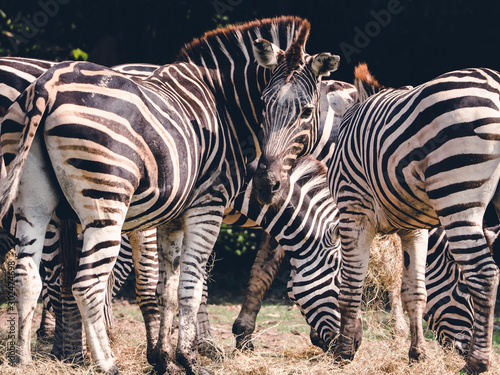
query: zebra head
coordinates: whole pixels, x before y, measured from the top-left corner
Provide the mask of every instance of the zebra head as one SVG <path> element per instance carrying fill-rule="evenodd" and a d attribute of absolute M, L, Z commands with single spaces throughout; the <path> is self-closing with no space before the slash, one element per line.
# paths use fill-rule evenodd
<path fill-rule="evenodd" d="M 319 121 L 319 81 L 321 77 L 327 75 L 338 68 L 340 57 L 329 53 L 321 53 L 313 56 L 306 54 L 304 48 L 310 26 L 308 22 L 304 22 L 300 31 L 296 38 L 286 51 L 282 51 L 279 47 L 264 39 L 257 39 L 253 45 L 253 51 L 258 64 L 271 70 L 271 76 L 267 85 L 262 93 L 263 108 L 262 129 L 263 127 L 262 153 L 254 180 L 254 186 L 257 199 L 263 204 L 269 204 L 273 203 L 284 182 L 289 178 L 287 173 L 295 159 L 310 152 L 317 140 Z"/>

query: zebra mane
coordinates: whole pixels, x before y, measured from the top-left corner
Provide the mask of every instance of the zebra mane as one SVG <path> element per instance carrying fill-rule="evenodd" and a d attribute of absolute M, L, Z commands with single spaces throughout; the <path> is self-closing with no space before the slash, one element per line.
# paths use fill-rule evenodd
<path fill-rule="evenodd" d="M 299 34 L 290 47 L 286 50 L 285 57 L 286 67 L 287 71 L 287 75 L 290 76 L 293 71 L 297 68 L 302 61 L 305 49 L 305 44 L 307 40 L 309 34 L 310 28 L 310 23 L 305 19 L 300 30 Z"/>
<path fill-rule="evenodd" d="M 208 62 L 207 57 L 211 55 L 212 59 L 216 59 L 214 52 L 220 50 L 226 53 L 230 51 L 232 60 L 250 61 L 250 56 L 253 62 L 252 48 L 252 44 L 255 39 L 261 38 L 266 39 L 285 50 L 289 48 L 293 42 L 299 44 L 303 40 L 304 45 L 309 29 L 309 22 L 299 17 L 293 16 L 280 16 L 282 17 L 269 18 L 253 21 L 237 25 L 231 25 L 206 32 L 203 36 L 195 39 L 183 47 L 178 54 L 176 61 L 181 62 Z M 232 52 L 234 47 L 244 53 Z M 302 37 L 295 39 L 300 30 Z"/>
<path fill-rule="evenodd" d="M 355 67 L 354 74 L 355 77 L 354 84 L 358 92 L 359 102 L 363 102 L 371 96 L 379 92 L 385 88 L 380 84 L 369 71 L 366 63 L 361 63 Z"/>

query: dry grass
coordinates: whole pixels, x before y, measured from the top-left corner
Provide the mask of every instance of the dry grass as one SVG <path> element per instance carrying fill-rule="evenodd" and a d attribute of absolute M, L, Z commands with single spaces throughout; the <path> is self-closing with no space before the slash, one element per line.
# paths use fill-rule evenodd
<path fill-rule="evenodd" d="M 388 302 L 387 289 L 392 288 L 399 291 L 401 287 L 403 262 L 402 257 L 401 242 L 399 236 L 395 235 L 387 235 L 385 236 L 377 235 L 370 249 L 370 259 L 367 273 L 365 281 L 364 296 L 365 304 L 363 310 L 370 310 L 385 309 Z"/>
<path fill-rule="evenodd" d="M 339 367 L 333 363 L 331 355 L 325 354 L 310 344 L 307 325 L 297 310 L 285 305 L 265 305 L 259 316 L 255 342 L 255 353 L 242 353 L 234 351 L 234 339 L 231 332 L 231 326 L 239 311 L 240 306 L 236 304 L 209 305 L 214 341 L 224 352 L 224 359 L 218 363 L 202 357 L 202 364 L 215 375 L 275 375 L 372 374 L 457 374 L 464 364 L 464 360 L 454 352 L 446 352 L 432 339 L 428 339 L 428 358 L 423 362 L 409 366 L 407 353 L 410 345 L 408 337 L 393 339 L 389 327 L 389 317 L 385 310 L 385 304 L 378 302 L 387 298 L 386 286 L 400 283 L 401 252 L 396 250 L 398 240 L 391 236 L 378 239 L 377 245 L 371 250 L 373 254 L 367 279 L 366 303 L 364 307 L 363 323 L 365 328 L 362 344 L 353 362 L 347 366 Z M 113 330 L 113 350 L 122 375 L 154 374 L 151 366 L 146 361 L 146 347 L 144 326 L 136 305 L 125 303 L 115 304 L 115 326 Z M 5 341 L 8 315 L 4 304 L 0 310 L 0 375 L 17 375 L 64 374 L 87 375 L 98 373 L 88 357 L 84 365 L 77 366 L 50 359 L 50 344 L 33 342 L 34 364 L 24 368 L 11 367 L 6 362 Z M 484 374 L 500 374 L 500 354 L 495 352 L 492 356 L 492 370 Z M 40 306 L 35 313 L 34 327 L 38 326 L 41 314 Z"/>
<path fill-rule="evenodd" d="M 408 365 L 407 353 L 409 346 L 409 338 L 392 339 L 387 326 L 388 316 L 382 312 L 366 312 L 363 317 L 365 329 L 363 342 L 353 362 L 341 368 L 333 364 L 331 356 L 322 352 L 310 344 L 308 336 L 304 331 L 305 323 L 296 309 L 271 306 L 264 307 L 255 342 L 256 352 L 248 354 L 234 351 L 234 341 L 231 331 L 231 322 L 237 315 L 240 305 L 227 304 L 208 307 L 213 319 L 213 331 L 215 342 L 224 350 L 225 359 L 216 363 L 202 356 L 203 365 L 214 374 L 221 375 L 289 375 L 296 374 L 307 375 L 338 374 L 457 374 L 465 362 L 456 353 L 443 351 L 434 340 L 428 340 L 428 357 L 426 361 L 412 366 Z M 113 350 L 123 375 L 151 374 L 152 367 L 146 363 L 145 333 L 143 323 L 136 317 L 138 306 L 125 304 L 117 306 L 115 319 Z M 85 366 L 76 366 L 49 359 L 50 346 L 45 343 L 34 345 L 35 357 L 35 364 L 26 368 L 15 368 L 4 363 L 0 365 L 0 374 L 11 375 L 70 374 L 83 375 L 98 374 L 88 358 Z M 500 355 L 494 352 L 491 371 L 485 374 L 500 374 Z M 5 361 L 5 333 L 1 331 L 0 359 Z M 40 313 L 39 308 L 36 313 L 35 326 L 39 323 Z M 0 315 L 0 327 L 6 327 L 4 317 Z"/>

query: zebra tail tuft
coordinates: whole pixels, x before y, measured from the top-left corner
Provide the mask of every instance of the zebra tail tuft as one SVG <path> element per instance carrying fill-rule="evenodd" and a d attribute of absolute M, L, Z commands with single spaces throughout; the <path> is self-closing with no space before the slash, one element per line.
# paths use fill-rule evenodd
<path fill-rule="evenodd" d="M 2 124 L 8 121 L 14 122 L 25 125 L 20 137 L 17 154 L 12 161 L 7 167 L 8 171 L 5 178 L 0 178 L 0 219 L 6 215 L 12 203 L 17 195 L 20 179 L 24 163 L 27 158 L 37 130 L 47 107 L 47 99 L 39 94 L 36 89 L 36 81 L 25 90 L 25 91 L 9 108 L 2 120 Z M 2 154 L 2 165 L 5 169 L 5 160 Z M 22 103 L 25 103 L 24 107 Z"/>

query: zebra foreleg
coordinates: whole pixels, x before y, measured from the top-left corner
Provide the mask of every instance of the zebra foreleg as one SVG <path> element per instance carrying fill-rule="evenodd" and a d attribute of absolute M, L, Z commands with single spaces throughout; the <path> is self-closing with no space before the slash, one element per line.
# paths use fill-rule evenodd
<path fill-rule="evenodd" d="M 351 203 L 347 209 L 348 213 L 344 214 L 340 206 L 341 211 L 339 225 L 342 244 L 342 267 L 341 276 L 342 280 L 339 297 L 339 305 L 341 317 L 341 324 L 340 331 L 334 352 L 335 361 L 342 364 L 353 359 L 357 348 L 357 344 L 356 333 L 359 337 L 359 322 L 357 319 L 362 297 L 362 291 L 367 270 L 370 252 L 370 246 L 375 236 L 375 228 L 370 221 L 367 215 L 363 213 L 363 208 Z M 356 214 L 354 217 L 350 211 L 355 210 Z"/>
<path fill-rule="evenodd" d="M 425 342 L 422 322 L 427 296 L 425 282 L 425 269 L 428 239 L 428 231 L 424 229 L 418 230 L 399 232 L 402 244 L 403 256 L 403 278 L 401 287 L 402 301 L 410 319 L 411 344 L 409 352 L 409 362 L 422 360 L 426 358 L 425 349 Z"/>
<path fill-rule="evenodd" d="M 181 372 L 175 363 L 173 363 L 174 353 L 171 342 L 172 326 L 173 319 L 178 309 L 178 293 L 180 269 L 180 261 L 184 239 L 184 232 L 181 220 L 165 224 L 157 228 L 157 238 L 159 269 L 159 280 L 157 286 L 156 293 L 157 303 L 160 310 L 160 329 L 158 341 L 151 360 L 155 365 L 156 369 L 159 374 L 180 374 Z"/>
<path fill-rule="evenodd" d="M 176 359 L 185 369 L 187 375 L 202 374 L 210 374 L 200 366 L 196 344 L 197 313 L 202 299 L 203 285 L 206 274 L 206 265 L 220 230 L 224 208 L 219 206 L 210 206 L 208 210 L 205 206 L 206 196 L 202 197 L 203 203 L 198 203 L 203 208 L 190 208 L 185 215 L 185 235 L 182 254 L 180 259 L 179 302 L 179 337 L 176 352 Z M 215 198 L 210 196 L 211 200 Z"/>
<path fill-rule="evenodd" d="M 238 316 L 233 324 L 232 331 L 236 339 L 236 348 L 240 350 L 248 350 L 253 351 L 252 334 L 254 331 L 257 314 L 259 313 L 264 296 L 274 279 L 285 254 L 283 248 L 278 245 L 267 232 L 263 232 L 258 252 L 251 270 L 249 283 L 245 294 L 245 298 Z"/>
<path fill-rule="evenodd" d="M 149 229 L 141 231 L 134 231 L 128 235 L 132 249 L 132 256 L 135 270 L 136 288 L 136 298 L 143 316 L 146 329 L 147 347 L 147 359 L 150 364 L 154 364 L 155 360 L 154 351 L 158 341 L 160 325 L 160 314 L 156 298 L 156 289 L 158 282 L 158 256 L 156 236 L 156 229 Z"/>

